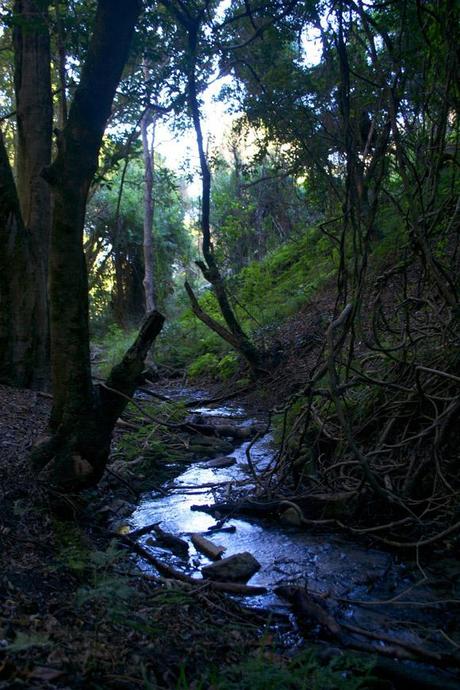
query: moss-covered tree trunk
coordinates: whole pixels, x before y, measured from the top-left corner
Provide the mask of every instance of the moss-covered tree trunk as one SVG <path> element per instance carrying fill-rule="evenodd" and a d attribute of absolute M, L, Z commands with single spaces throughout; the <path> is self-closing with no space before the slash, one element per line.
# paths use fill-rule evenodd
<path fill-rule="evenodd" d="M 98 481 L 107 461 L 112 431 L 118 415 L 127 400 L 105 388 L 94 388 L 91 377 L 88 318 L 88 282 L 83 246 L 83 231 L 88 190 L 97 167 L 99 151 L 117 87 L 126 61 L 132 36 L 141 5 L 138 0 L 99 0 L 93 33 L 86 60 L 65 127 L 59 138 L 57 158 L 44 174 L 52 188 L 54 203 L 51 237 L 49 275 L 53 407 L 50 422 L 50 437 L 34 450 L 33 457 L 36 467 L 41 468 L 47 465 L 52 482 L 65 490 L 75 490 Z M 161 328 L 163 318 L 155 311 L 146 321 L 136 342 L 110 379 L 113 388 L 128 396 L 132 393 L 149 347 Z"/>

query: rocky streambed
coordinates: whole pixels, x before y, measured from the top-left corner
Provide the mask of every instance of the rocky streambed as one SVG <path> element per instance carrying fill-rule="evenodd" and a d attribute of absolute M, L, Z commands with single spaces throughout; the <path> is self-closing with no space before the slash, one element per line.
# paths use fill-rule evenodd
<path fill-rule="evenodd" d="M 207 452 L 162 486 L 143 495 L 127 526 L 148 558 L 139 557 L 138 564 L 141 569 L 157 574 L 197 581 L 236 583 L 235 593 L 249 595 L 246 604 L 285 617 L 294 632 L 328 645 L 335 644 L 397 660 L 404 687 L 409 679 L 417 687 L 460 688 L 460 678 L 455 669 L 460 664 L 459 639 L 460 565 L 453 558 L 424 564 L 407 561 L 366 541 L 344 536 L 333 531 L 306 530 L 284 523 L 278 515 L 269 520 L 252 516 L 243 518 L 237 511 L 218 513 L 211 507 L 217 502 L 221 503 L 236 490 L 247 491 L 256 486 L 254 476 L 271 466 L 275 451 L 270 433 L 263 433 L 264 420 L 249 417 L 243 408 L 235 404 L 220 406 L 202 406 L 199 400 L 205 393 L 197 393 L 196 405 L 191 411 L 191 423 L 204 426 L 215 424 L 235 430 L 224 439 L 233 449 L 224 456 Z M 175 394 L 190 398 L 191 390 Z"/>

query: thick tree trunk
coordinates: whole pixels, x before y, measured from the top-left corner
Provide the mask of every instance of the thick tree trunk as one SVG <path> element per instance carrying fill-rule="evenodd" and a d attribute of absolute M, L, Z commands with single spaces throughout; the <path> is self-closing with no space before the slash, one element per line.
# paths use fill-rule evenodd
<path fill-rule="evenodd" d="M 15 0 L 14 7 L 15 24 L 13 32 L 17 129 L 17 191 L 2 140 L 1 147 L 2 226 L 0 231 L 2 274 L 0 292 L 2 307 L 0 338 L 0 381 L 23 387 L 46 388 L 49 380 L 49 352 L 47 286 L 47 270 L 50 221 L 50 190 L 40 174 L 44 166 L 49 165 L 51 155 L 52 111 L 50 72 L 50 48 L 47 6 L 34 0 Z"/>
<path fill-rule="evenodd" d="M 34 358 L 34 340 L 31 336 L 31 330 L 34 326 L 35 293 L 33 289 L 34 271 L 30 247 L 30 233 L 23 225 L 16 188 L 3 139 L 0 132 L 0 382 L 15 386 L 26 386 L 30 384 Z"/>
<path fill-rule="evenodd" d="M 56 24 L 56 44 L 58 55 L 58 68 L 60 89 L 59 90 L 59 127 L 63 129 L 67 120 L 67 84 L 66 61 L 65 36 L 65 30 L 61 15 L 60 0 L 54 0 L 54 8 Z"/>
<path fill-rule="evenodd" d="M 54 204 L 50 251 L 50 307 L 53 407 L 50 422 L 51 437 L 34 452 L 33 457 L 38 468 L 50 463 L 51 480 L 63 489 L 72 490 L 98 481 L 107 462 L 114 416 L 107 416 L 102 399 L 92 385 L 89 347 L 87 271 L 83 249 L 83 231 L 88 190 L 97 167 L 99 151 L 115 93 L 128 55 L 129 47 L 141 6 L 139 0 L 99 0 L 93 33 L 86 60 L 65 127 L 58 141 L 58 153 L 54 163 L 43 173 L 53 189 Z M 151 337 L 155 330 L 147 328 L 146 335 Z"/>
<path fill-rule="evenodd" d="M 147 108 L 141 122 L 141 131 L 143 152 L 144 168 L 144 227 L 143 238 L 144 260 L 144 285 L 146 313 L 153 311 L 156 307 L 155 291 L 154 266 L 153 228 L 154 220 L 154 199 L 153 195 L 154 173 L 154 149 L 156 116 Z M 151 144 L 149 143 L 148 130 L 152 125 L 152 137 Z"/>
<path fill-rule="evenodd" d="M 40 174 L 43 168 L 49 165 L 51 158 L 52 120 L 53 116 L 50 68 L 50 45 L 47 4 L 36 0 L 15 0 L 14 11 L 18 19 L 13 32 L 15 63 L 15 85 L 17 116 L 17 189 L 24 226 L 30 231 L 31 257 L 34 269 L 34 278 L 32 284 L 25 285 L 25 289 L 35 292 L 34 321 L 30 336 L 34 341 L 32 367 L 27 384 L 39 388 L 45 387 L 49 379 L 49 335 L 47 285 L 48 250 L 51 220 L 50 188 Z"/>

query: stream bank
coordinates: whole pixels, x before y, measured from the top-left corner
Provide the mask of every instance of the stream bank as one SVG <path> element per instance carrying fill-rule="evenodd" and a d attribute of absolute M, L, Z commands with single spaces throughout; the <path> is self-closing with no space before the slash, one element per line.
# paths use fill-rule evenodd
<path fill-rule="evenodd" d="M 130 525 L 134 494 L 111 474 L 97 489 L 62 502 L 49 495 L 39 478 L 33 475 L 27 458 L 30 445 L 45 428 L 51 400 L 38 394 L 0 387 L 0 465 L 2 510 L 0 516 L 0 690 L 184 690 L 190 688 L 221 690 L 332 690 L 391 690 L 395 688 L 438 688 L 442 690 L 458 687 L 456 676 L 430 664 L 399 661 L 373 653 L 350 650 L 322 629 L 317 619 L 302 614 L 296 621 L 287 603 L 272 593 L 258 602 L 257 598 L 225 596 L 199 580 L 198 565 L 183 563 L 183 570 L 196 579 L 194 585 L 156 574 L 109 532 L 108 518 L 118 519 L 118 524 Z M 426 638 L 442 628 L 451 638 L 456 635 L 454 603 L 438 605 L 432 598 L 455 600 L 455 575 L 440 561 L 436 575 L 433 564 L 424 572 L 436 581 L 413 587 L 419 579 L 410 562 L 406 572 L 398 561 L 390 571 L 398 578 L 407 577 L 393 584 L 390 577 L 359 584 L 366 598 L 393 598 L 399 587 L 407 587 L 406 599 L 421 599 L 403 616 L 410 633 Z M 314 531 L 306 535 L 270 520 L 251 520 L 231 518 L 260 535 L 282 532 L 286 539 L 307 537 L 311 542 L 311 572 L 320 585 L 333 548 L 346 556 L 336 561 L 337 588 L 345 586 L 341 572 L 360 548 L 366 555 L 370 545 L 354 542 L 357 550 L 348 552 L 340 534 Z M 396 613 L 401 604 L 359 607 L 380 633 L 390 612 Z M 178 464 L 164 474 L 170 486 L 180 481 L 180 472 L 203 468 L 196 457 L 197 463 Z M 325 596 L 324 602 L 338 621 L 347 604 Z M 152 490 L 155 478 L 145 476 L 143 502 L 164 494 Z M 283 572 L 276 575 L 280 583 L 306 581 L 302 572 L 287 580 Z M 239 539 L 237 532 L 211 534 L 210 539 L 219 545 L 222 537 Z M 189 511 L 191 519 L 215 520 L 205 513 Z M 223 480 L 222 470 L 215 470 L 213 484 Z M 203 498 L 189 493 L 185 498 L 196 504 Z M 430 590 L 434 609 L 427 607 L 425 595 Z M 251 481 L 241 458 L 245 481 Z M 266 605 L 268 596 L 273 596 L 273 609 Z M 167 562 L 167 550 L 163 550 L 160 561 Z M 216 500 L 222 500 L 222 491 L 217 491 Z M 263 568 L 255 577 L 266 577 Z M 254 553 L 250 539 L 246 548 Z M 382 550 L 383 558 L 393 557 Z M 189 533 L 181 536 L 189 543 Z"/>
<path fill-rule="evenodd" d="M 460 677 L 454 670 L 445 672 L 441 669 L 459 665 L 458 644 L 459 563 L 452 559 L 418 564 L 375 546 L 368 540 L 345 536 L 326 529 L 306 531 L 280 521 L 280 516 L 270 520 L 237 514 L 215 513 L 212 506 L 230 496 L 250 494 L 256 488 L 253 476 L 269 468 L 274 458 L 273 440 L 269 432 L 263 433 L 265 419 L 248 415 L 243 406 L 231 402 L 224 405 L 203 405 L 199 400 L 210 396 L 206 391 L 181 390 L 167 391 L 167 397 L 196 399 L 196 405 L 189 405 L 191 418 L 201 424 L 233 425 L 242 430 L 250 428 L 254 431 L 248 440 L 224 439 L 234 445 L 230 456 L 234 462 L 217 467 L 209 466 L 209 454 L 194 461 L 187 469 L 176 467 L 177 475 L 163 484 L 161 489 L 144 493 L 125 528 L 140 533 L 139 543 L 154 559 L 170 568 L 169 577 L 187 577 L 205 585 L 202 576 L 212 561 L 194 543 L 194 535 L 207 538 L 222 549 L 225 558 L 248 552 L 256 559 L 260 567 L 252 577 L 243 579 L 250 586 L 267 590 L 248 599 L 246 605 L 270 615 L 284 617 L 283 633 L 289 645 L 298 645 L 301 638 L 330 645 L 331 640 L 341 646 L 398 659 L 403 683 L 418 676 L 417 687 L 423 687 L 422 677 L 428 678 L 426 687 L 460 688 Z M 180 538 L 186 545 L 185 553 L 177 553 L 155 535 L 156 523 L 169 535 Z M 158 574 L 155 568 L 140 557 L 137 564 L 144 572 Z"/>

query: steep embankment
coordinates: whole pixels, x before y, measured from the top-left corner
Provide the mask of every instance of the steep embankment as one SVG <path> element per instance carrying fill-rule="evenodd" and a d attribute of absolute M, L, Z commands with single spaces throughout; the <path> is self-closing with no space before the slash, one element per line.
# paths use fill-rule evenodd
<path fill-rule="evenodd" d="M 429 254 L 420 252 L 409 237 L 404 237 L 393 215 L 359 261 L 351 251 L 349 260 L 340 263 L 337 249 L 316 230 L 310 230 L 227 281 L 244 328 L 269 357 L 268 375 L 259 382 L 254 396 L 274 410 L 273 421 L 280 452 L 281 491 L 298 497 L 305 518 L 326 517 L 351 525 L 368 527 L 393 546 L 432 544 L 458 532 L 459 454 L 455 438 L 460 410 L 459 308 L 452 301 L 452 284 L 446 267 L 456 264 L 456 235 L 434 239 Z M 249 377 L 227 345 L 186 310 L 175 324 L 171 324 L 158 356 L 172 366 L 186 368 L 192 380 L 229 380 L 236 388 L 249 384 Z M 201 306 L 219 319 L 215 300 L 208 290 L 201 295 Z M 320 513 L 315 515 L 308 508 L 312 497 L 322 496 Z"/>

